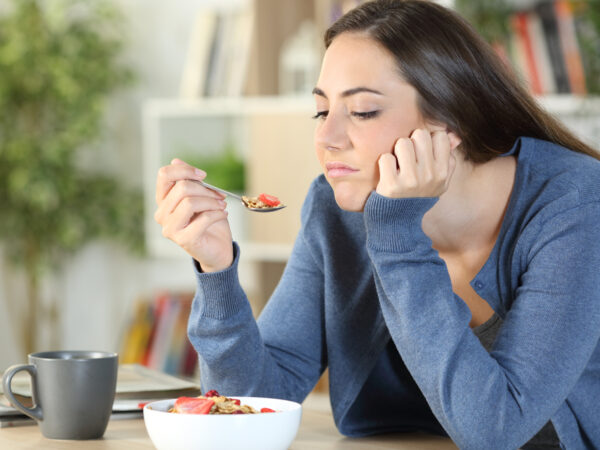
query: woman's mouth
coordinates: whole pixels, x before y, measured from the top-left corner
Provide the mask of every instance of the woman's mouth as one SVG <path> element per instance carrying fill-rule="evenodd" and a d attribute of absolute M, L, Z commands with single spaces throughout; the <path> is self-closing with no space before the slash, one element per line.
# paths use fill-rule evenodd
<path fill-rule="evenodd" d="M 353 173 L 358 172 L 358 170 L 351 167 L 343 163 L 339 162 L 330 162 L 326 164 L 326 168 L 327 174 L 329 178 L 335 178 L 349 175 Z"/>

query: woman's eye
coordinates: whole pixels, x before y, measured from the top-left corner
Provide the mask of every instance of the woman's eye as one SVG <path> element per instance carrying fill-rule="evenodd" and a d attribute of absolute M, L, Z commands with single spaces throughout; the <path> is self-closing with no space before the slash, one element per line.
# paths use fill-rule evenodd
<path fill-rule="evenodd" d="M 356 117 L 363 120 L 370 119 L 375 117 L 381 112 L 378 110 L 373 110 L 375 111 L 361 112 L 351 112 L 352 116 Z"/>
<path fill-rule="evenodd" d="M 319 111 L 311 118 L 316 119 L 326 118 L 327 117 L 328 111 Z"/>

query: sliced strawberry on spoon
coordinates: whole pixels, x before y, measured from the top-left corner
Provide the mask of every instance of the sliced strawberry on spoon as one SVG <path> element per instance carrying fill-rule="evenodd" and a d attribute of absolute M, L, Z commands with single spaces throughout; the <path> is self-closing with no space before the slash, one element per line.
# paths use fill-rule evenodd
<path fill-rule="evenodd" d="M 176 401 L 174 405 L 173 412 L 184 414 L 208 414 L 215 402 L 212 400 L 204 398 L 188 397 L 179 397 Z"/>
<path fill-rule="evenodd" d="M 271 207 L 273 207 L 278 206 L 281 202 L 277 197 L 267 194 L 263 193 L 259 195 L 258 199 L 265 204 Z"/>

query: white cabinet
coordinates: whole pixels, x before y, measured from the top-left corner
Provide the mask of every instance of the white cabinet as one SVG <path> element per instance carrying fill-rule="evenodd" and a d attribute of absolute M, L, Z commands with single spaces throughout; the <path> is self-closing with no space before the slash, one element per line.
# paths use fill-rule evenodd
<path fill-rule="evenodd" d="M 600 151 L 600 98 L 596 97 L 580 97 L 568 95 L 557 95 L 539 98 L 542 106 L 560 120 L 579 137 L 589 145 Z"/>
<path fill-rule="evenodd" d="M 176 245 L 164 238 L 153 218 L 155 207 L 154 193 L 157 170 L 175 157 L 185 159 L 186 155 L 199 154 L 213 154 L 231 144 L 246 162 L 247 194 L 254 195 L 265 192 L 278 196 L 288 207 L 278 212 L 267 214 L 252 213 L 241 208 L 235 203 L 228 206 L 234 239 L 243 242 L 242 257 L 266 261 L 285 261 L 298 228 L 301 203 L 311 181 L 320 172 L 314 153 L 312 140 L 314 125 L 314 102 L 311 97 L 305 98 L 262 97 L 238 99 L 210 99 L 194 101 L 166 100 L 153 100 L 146 103 L 143 113 L 145 198 L 146 214 L 145 227 L 149 252 L 155 257 L 178 257 L 183 253 Z M 210 172 L 207 179 L 210 183 Z"/>
<path fill-rule="evenodd" d="M 310 183 L 320 172 L 313 148 L 314 112 L 314 101 L 311 97 L 305 98 L 264 97 L 239 99 L 209 99 L 190 102 L 177 100 L 153 100 L 146 103 L 143 113 L 145 213 L 145 227 L 148 249 L 151 256 L 173 266 L 190 257 L 183 250 L 162 235 L 159 225 L 155 223 L 153 216 L 155 209 L 155 183 L 158 169 L 175 157 L 183 158 L 185 152 L 212 153 L 220 151 L 227 145 L 233 144 L 246 163 L 246 192 L 251 195 L 266 192 L 277 196 L 288 206 L 281 211 L 265 214 L 249 212 L 236 203 L 229 203 L 229 219 L 233 235 L 241 247 L 240 280 L 249 297 L 255 314 L 259 312 L 276 284 L 291 251 L 293 240 L 300 226 L 300 209 Z"/>

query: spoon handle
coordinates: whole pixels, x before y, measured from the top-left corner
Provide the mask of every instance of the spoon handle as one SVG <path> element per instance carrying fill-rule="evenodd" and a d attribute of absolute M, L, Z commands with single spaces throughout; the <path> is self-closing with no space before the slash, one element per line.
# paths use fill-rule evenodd
<path fill-rule="evenodd" d="M 241 196 L 235 194 L 212 185 L 203 181 L 199 181 L 199 183 L 206 187 L 210 189 L 226 195 L 229 196 L 233 197 L 241 201 L 243 201 L 241 197 Z"/>

